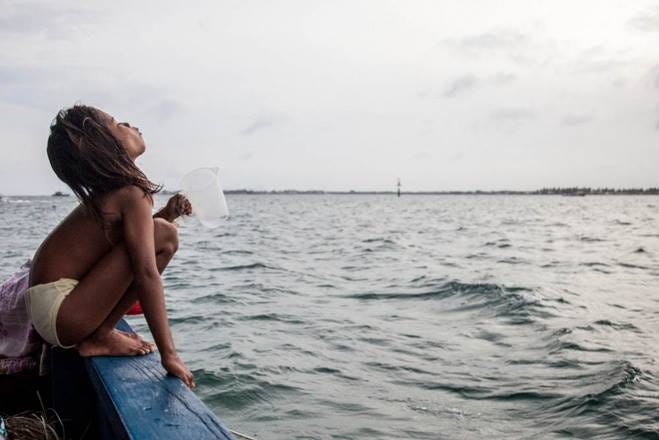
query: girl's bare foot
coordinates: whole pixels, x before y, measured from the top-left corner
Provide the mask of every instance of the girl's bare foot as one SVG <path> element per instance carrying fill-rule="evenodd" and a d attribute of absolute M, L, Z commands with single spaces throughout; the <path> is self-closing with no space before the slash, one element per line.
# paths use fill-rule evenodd
<path fill-rule="evenodd" d="M 151 344 L 127 335 L 115 329 L 109 333 L 101 337 L 95 334 L 87 338 L 77 345 L 80 355 L 84 357 L 105 355 L 110 356 L 128 356 L 149 354 L 152 351 Z"/>
<path fill-rule="evenodd" d="M 142 342 L 145 347 L 149 348 L 149 352 L 152 352 L 156 350 L 156 345 L 152 343 L 148 342 L 140 335 L 135 332 L 128 332 L 117 329 L 115 329 L 116 331 L 134 339 L 136 339 Z"/>
<path fill-rule="evenodd" d="M 122 330 L 116 329 L 114 329 L 118 332 L 129 337 L 140 340 L 143 340 L 142 336 L 138 334 L 135 332 L 127 332 Z"/>

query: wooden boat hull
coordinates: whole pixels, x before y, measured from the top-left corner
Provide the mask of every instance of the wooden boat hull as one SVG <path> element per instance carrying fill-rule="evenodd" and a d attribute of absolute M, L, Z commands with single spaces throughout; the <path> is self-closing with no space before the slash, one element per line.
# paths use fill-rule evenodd
<path fill-rule="evenodd" d="M 54 408 L 62 419 L 66 432 L 66 438 L 137 439 L 179 440 L 189 438 L 197 440 L 208 439 L 218 439 L 233 440 L 233 436 L 212 411 L 195 396 L 178 378 L 167 375 L 162 367 L 157 353 L 141 356 L 122 357 L 102 356 L 87 358 L 80 357 L 75 350 L 52 348 L 51 355 L 52 399 Z M 126 331 L 132 330 L 123 319 L 117 327 Z"/>

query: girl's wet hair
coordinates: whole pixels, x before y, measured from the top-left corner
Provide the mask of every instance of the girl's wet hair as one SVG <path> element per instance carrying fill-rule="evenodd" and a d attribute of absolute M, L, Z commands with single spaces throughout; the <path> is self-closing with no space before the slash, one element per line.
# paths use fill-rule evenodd
<path fill-rule="evenodd" d="M 163 188 L 151 182 L 135 164 L 119 141 L 112 135 L 102 114 L 93 107 L 77 104 L 72 107 L 58 112 L 50 127 L 50 133 L 47 144 L 47 154 L 52 167 L 58 178 L 67 184 L 78 198 L 97 220 L 102 221 L 102 213 L 99 196 L 128 185 L 134 185 L 140 187 L 146 196 L 152 201 L 152 196 Z"/>

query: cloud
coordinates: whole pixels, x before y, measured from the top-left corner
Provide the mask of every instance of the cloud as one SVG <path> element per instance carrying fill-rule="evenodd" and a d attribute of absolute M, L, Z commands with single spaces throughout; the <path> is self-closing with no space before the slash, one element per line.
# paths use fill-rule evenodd
<path fill-rule="evenodd" d="M 605 46 L 599 44 L 586 48 L 575 53 L 576 56 L 570 58 L 570 68 L 574 73 L 585 74 L 594 74 L 609 73 L 620 74 L 624 69 L 634 65 L 636 61 L 629 56 L 628 51 L 619 51 L 613 52 Z"/>
<path fill-rule="evenodd" d="M 466 91 L 472 88 L 476 85 L 477 81 L 475 77 L 471 75 L 467 75 L 456 78 L 452 81 L 443 93 L 443 96 L 447 98 L 453 97 Z"/>
<path fill-rule="evenodd" d="M 405 165 L 407 175 L 414 173 L 418 188 L 442 186 L 523 186 L 583 179 L 591 182 L 617 178 L 620 184 L 657 180 L 649 165 L 658 161 L 659 110 L 653 112 L 659 92 L 659 62 L 652 48 L 659 33 L 634 30 L 626 24 L 641 11 L 645 15 L 630 22 L 635 26 L 652 31 L 656 7 L 631 7 L 625 12 L 611 2 L 600 3 L 591 27 L 574 17 L 588 13 L 588 5 L 557 2 L 503 9 L 483 3 L 478 17 L 469 5 L 409 2 L 402 20 L 372 0 L 348 14 L 342 2 L 329 2 L 324 6 L 278 5 L 204 1 L 189 9 L 176 2 L 91 2 L 32 0 L 0 0 L 0 129 L 5 145 L 17 145 L 0 152 L 0 193 L 18 187 L 8 174 L 30 159 L 49 173 L 26 167 L 21 183 L 29 192 L 48 190 L 50 172 L 43 156 L 44 131 L 59 108 L 81 101 L 141 125 L 153 147 L 143 163 L 157 180 L 176 185 L 178 172 L 205 163 L 233 163 L 225 186 L 330 187 L 378 185 L 381 174 Z M 557 145 L 568 145 L 578 133 L 596 127 L 578 141 L 597 154 L 586 167 L 566 169 Z M 525 162 L 504 182 L 496 167 L 513 160 Z M 515 155 L 532 140 L 541 159 L 528 162 Z M 622 157 L 629 158 L 629 175 L 602 172 Z M 284 173 L 267 166 L 274 155 L 288 167 Z M 401 154 L 400 145 L 408 141 L 418 147 Z M 625 88 L 610 85 L 615 79 L 626 80 Z M 347 17 L 339 34 L 333 24 Z M 643 119 L 643 130 L 629 121 Z M 374 164 L 365 173 L 360 163 Z M 505 146 L 493 152 L 487 145 Z M 378 160 L 373 162 L 373 148 L 377 148 Z M 436 24 L 440 11 L 445 22 Z"/>
<path fill-rule="evenodd" d="M 5 86 L 10 86 L 20 84 L 26 84 L 39 83 L 49 77 L 50 73 L 42 68 L 28 68 L 7 64 L 0 66 L 0 85 Z"/>
<path fill-rule="evenodd" d="M 427 151 L 421 151 L 412 155 L 411 158 L 415 160 L 422 161 L 428 160 L 432 158 L 432 155 Z"/>
<path fill-rule="evenodd" d="M 532 119 L 535 117 L 535 113 L 531 109 L 527 108 L 519 107 L 510 107 L 506 108 L 501 108 L 494 110 L 491 114 L 491 118 L 496 121 L 509 122 L 513 122 Z"/>
<path fill-rule="evenodd" d="M 510 84 L 515 81 L 516 81 L 517 77 L 515 74 L 509 73 L 505 73 L 501 72 L 496 74 L 488 80 L 490 83 L 496 86 L 506 85 Z"/>
<path fill-rule="evenodd" d="M 630 63 L 627 61 L 611 57 L 597 59 L 593 58 L 589 59 L 584 57 L 578 60 L 575 64 L 574 71 L 582 73 L 593 73 L 612 72 L 628 66 Z"/>
<path fill-rule="evenodd" d="M 645 74 L 644 82 L 650 85 L 650 87 L 657 89 L 659 89 L 659 64 L 657 64 L 649 68 L 646 75 Z"/>
<path fill-rule="evenodd" d="M 475 75 L 469 74 L 457 77 L 450 82 L 441 94 L 442 97 L 447 98 L 452 98 L 462 94 L 470 90 L 479 88 L 480 87 L 491 86 L 495 87 L 504 86 L 510 84 L 516 80 L 516 74 L 500 72 L 494 75 L 480 78 L 476 77 Z M 430 93 L 427 91 L 419 92 L 419 96 L 423 98 L 427 97 Z"/>
<path fill-rule="evenodd" d="M 68 69 L 59 66 L 45 68 L 35 67 L 26 67 L 21 65 L 14 67 L 0 66 L 0 102 L 41 110 L 53 113 L 61 108 L 71 106 L 76 102 L 106 108 L 128 107 L 134 110 L 149 108 L 164 120 L 174 114 L 177 103 L 172 100 L 163 100 L 163 95 L 167 95 L 168 89 L 130 78 L 109 70 L 101 71 L 83 66 L 73 66 Z"/>
<path fill-rule="evenodd" d="M 590 122 L 594 119 L 593 115 L 585 114 L 568 114 L 563 116 L 561 120 L 561 124 L 565 126 L 575 126 L 582 125 L 586 124 Z"/>
<path fill-rule="evenodd" d="M 536 64 L 542 60 L 544 54 L 552 49 L 547 43 L 541 44 L 529 35 L 512 28 L 502 28 L 487 32 L 468 35 L 458 38 L 448 38 L 441 41 L 438 45 L 444 45 L 473 60 L 483 61 L 487 57 L 503 57 L 519 66 Z"/>
<path fill-rule="evenodd" d="M 648 11 L 647 13 L 640 13 L 636 16 L 628 21 L 628 26 L 633 29 L 643 32 L 659 32 L 659 8 L 657 8 L 652 11 Z"/>
<path fill-rule="evenodd" d="M 58 104 L 62 102 L 62 97 L 65 93 L 65 89 L 61 85 L 58 80 L 58 72 L 55 70 L 49 70 L 38 68 L 28 68 L 20 66 L 3 66 L 0 66 L 0 102 L 36 109 L 47 110 L 52 110 L 56 108 Z"/>
<path fill-rule="evenodd" d="M 154 114 L 156 119 L 160 122 L 166 122 L 172 119 L 176 115 L 183 111 L 183 105 L 179 101 L 171 99 L 164 99 L 158 103 L 149 110 Z"/>
<path fill-rule="evenodd" d="M 464 152 L 460 151 L 461 152 L 456 152 L 450 155 L 448 158 L 451 161 L 459 161 L 463 159 L 465 155 L 464 156 Z"/>
<path fill-rule="evenodd" d="M 274 125 L 275 121 L 274 118 L 266 116 L 259 116 L 252 122 L 247 126 L 240 132 L 242 135 L 247 136 L 254 134 L 256 132 Z"/>
<path fill-rule="evenodd" d="M 470 35 L 457 40 L 446 40 L 448 43 L 467 50 L 489 50 L 508 49 L 512 47 L 516 47 L 526 43 L 529 39 L 526 35 L 516 30 L 510 29 L 500 29 L 484 33 Z"/>
<path fill-rule="evenodd" d="M 79 6 L 76 8 L 64 7 L 59 3 L 51 3 L 27 2 L 23 3 L 13 2 L 3 2 L 3 12 L 0 16 L 0 34 L 21 36 L 26 35 L 33 35 L 39 33 L 45 33 L 49 39 L 63 39 L 80 30 L 82 25 L 91 26 L 95 24 L 97 16 L 94 12 Z"/>

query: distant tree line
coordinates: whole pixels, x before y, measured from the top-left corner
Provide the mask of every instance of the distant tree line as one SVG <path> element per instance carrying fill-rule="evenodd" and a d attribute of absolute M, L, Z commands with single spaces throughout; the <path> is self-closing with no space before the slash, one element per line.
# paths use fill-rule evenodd
<path fill-rule="evenodd" d="M 549 194 L 572 195 L 632 195 L 659 194 L 659 187 L 643 188 L 610 188 L 606 187 L 602 188 L 580 187 L 566 187 L 564 188 L 558 187 L 552 188 L 545 188 L 532 192 L 535 194 Z"/>

